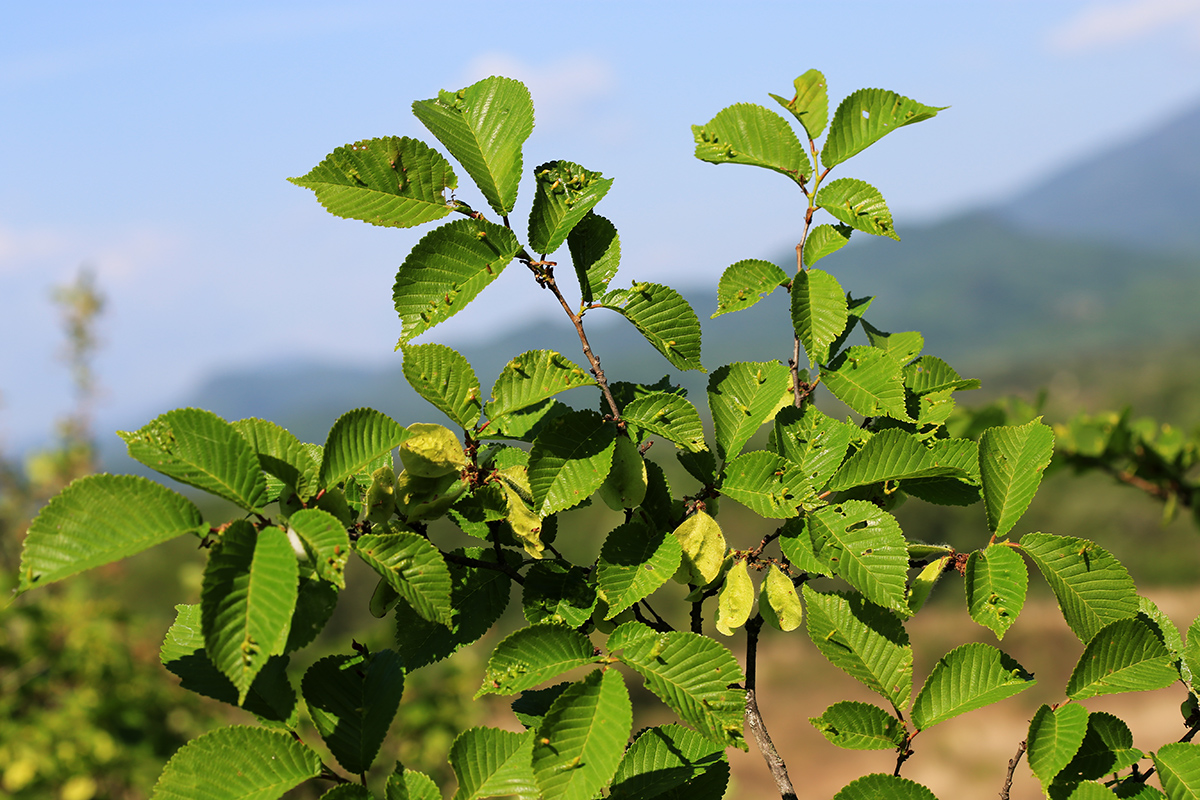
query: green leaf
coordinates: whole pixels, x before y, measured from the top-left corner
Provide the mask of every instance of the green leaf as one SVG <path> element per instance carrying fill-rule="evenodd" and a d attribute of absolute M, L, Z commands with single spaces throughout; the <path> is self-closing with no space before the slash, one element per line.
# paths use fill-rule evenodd
<path fill-rule="evenodd" d="M 501 616 L 509 601 L 511 581 L 506 573 L 490 568 L 448 563 L 452 581 L 451 597 L 452 617 L 450 627 L 426 620 L 417 614 L 405 600 L 398 601 L 396 609 L 396 639 L 397 649 L 409 671 L 439 661 L 482 637 Z M 469 548 L 453 551 L 451 555 L 497 563 L 496 553 L 490 548 Z M 508 557 L 510 566 L 517 557 L 511 553 Z"/>
<path fill-rule="evenodd" d="M 288 180 L 295 185 L 313 190 L 319 203 L 335 216 L 362 221 L 381 226 L 411 227 L 442 218 L 453 210 L 453 204 L 447 201 L 444 190 L 457 188 L 458 180 L 450 165 L 440 153 L 418 140 L 406 137 L 386 137 L 360 141 L 336 149 L 306 175 Z"/>
<path fill-rule="evenodd" d="M 345 588 L 344 570 L 351 550 L 348 534 L 342 523 L 330 514 L 319 509 L 302 509 L 288 518 L 289 532 L 294 532 L 304 545 L 310 556 L 314 568 L 320 577 L 341 589 Z"/>
<path fill-rule="evenodd" d="M 566 681 L 538 690 L 525 690 L 511 705 L 514 715 L 527 728 L 538 728 L 553 702 L 572 683 Z"/>
<path fill-rule="evenodd" d="M 730 652 L 718 642 L 705 636 L 683 631 L 660 633 L 639 622 L 628 622 L 617 628 L 607 641 L 610 654 L 619 654 L 620 660 L 643 676 L 646 687 L 677 713 L 684 722 L 690 724 L 711 740 L 726 746 L 744 747 L 743 720 L 745 702 L 743 691 L 727 688 L 743 680 L 742 670 Z"/>
<path fill-rule="evenodd" d="M 488 694 L 513 694 L 532 688 L 576 667 L 598 661 L 592 645 L 586 636 L 571 628 L 555 623 L 547 622 L 520 629 L 509 635 L 497 645 L 488 662 L 482 686 L 476 694 L 476 698 Z"/>
<path fill-rule="evenodd" d="M 1189 684 L 1196 683 L 1196 678 L 1200 676 L 1200 617 L 1196 617 L 1188 628 L 1186 644 L 1181 653 L 1183 665 L 1193 677 Z"/>
<path fill-rule="evenodd" d="M 834 796 L 833 800 L 938 800 L 931 791 L 923 785 L 907 779 L 888 774 L 874 773 L 860 778 L 847 785 Z"/>
<path fill-rule="evenodd" d="M 920 354 L 924 346 L 924 338 L 919 332 L 913 331 L 893 333 L 884 332 L 871 325 L 864 320 L 862 326 L 871 346 L 881 349 L 889 353 L 901 366 L 905 366 Z"/>
<path fill-rule="evenodd" d="M 611 187 L 614 179 L 604 179 L 599 172 L 594 172 L 568 161 L 557 160 L 540 164 L 534 171 L 536 191 L 529 219 L 529 245 L 532 250 L 543 255 L 553 253 L 566 241 L 570 232 L 603 198 Z"/>
<path fill-rule="evenodd" d="M 396 770 L 387 778 L 385 800 L 443 800 L 442 794 L 436 783 L 428 776 L 420 772 L 404 769 L 397 763 Z"/>
<path fill-rule="evenodd" d="M 909 560 L 905 538 L 894 518 L 871 503 L 863 500 L 848 500 L 840 505 L 823 507 L 807 515 L 806 521 L 817 560 L 830 564 L 834 573 L 860 592 L 872 603 L 907 614 L 905 587 Z"/>
<path fill-rule="evenodd" d="M 360 536 L 355 543 L 355 550 L 361 558 L 392 586 L 395 590 L 422 618 L 449 626 L 451 622 L 453 610 L 451 600 L 451 576 L 440 551 L 424 537 L 412 532 L 398 532 L 389 534 L 369 534 Z"/>
<path fill-rule="evenodd" d="M 1152 755 L 1159 781 L 1170 800 L 1178 800 L 1200 798 L 1200 745 L 1178 742 L 1165 745 Z"/>
<path fill-rule="evenodd" d="M 1137 691 L 1148 691 L 1166 687 L 1180 679 L 1174 657 L 1156 632 L 1139 617 L 1117 620 L 1100 629 L 1089 641 L 1067 684 L 1066 693 L 1071 699 L 1080 700 L 1103 695 Z"/>
<path fill-rule="evenodd" d="M 406 380 L 418 394 L 463 428 L 468 429 L 476 425 L 481 415 L 481 388 L 475 372 L 465 357 L 451 348 L 440 344 L 405 345 L 401 347 L 403 354 L 403 372 Z"/>
<path fill-rule="evenodd" d="M 230 424 L 211 412 L 193 408 L 184 408 L 165 413 L 135 432 L 118 431 L 118 435 L 127 443 L 129 456 L 162 474 L 226 499 L 249 511 L 261 509 L 267 502 L 267 486 L 257 455 L 245 438 Z"/>
<path fill-rule="evenodd" d="M 818 593 L 805 584 L 802 589 L 807 611 L 807 628 L 811 639 L 821 653 L 835 666 L 889 700 L 897 709 L 907 705 L 912 685 L 912 647 L 899 617 L 895 613 L 868 601 L 856 593 Z"/>
<path fill-rule="evenodd" d="M 703 427 L 699 414 L 694 405 L 684 397 L 670 392 L 654 392 L 640 395 L 622 408 L 621 417 L 624 422 L 646 431 L 660 436 L 691 452 L 698 452 L 706 449 Z"/>
<path fill-rule="evenodd" d="M 1066 784 L 1056 783 L 1048 787 L 1048 796 L 1053 800 L 1111 800 L 1115 797 L 1126 796 L 1117 794 L 1105 784 L 1094 782 L 1079 782 L 1081 783 Z M 1138 794 L 1138 798 L 1147 797 L 1153 797 L 1153 795 L 1146 796 Z M 1148 789 L 1151 787 L 1142 787 Z"/>
<path fill-rule="evenodd" d="M 821 162 L 827 168 L 846 161 L 895 129 L 931 118 L 946 107 L 937 108 L 924 105 L 890 91 L 878 89 L 861 89 L 844 98 L 835 112 L 821 155 Z"/>
<path fill-rule="evenodd" d="M 538 792 L 531 763 L 534 732 L 516 733 L 493 728 L 475 727 L 464 731 L 458 735 L 450 749 L 449 759 L 459 786 L 452 800 L 469 800 L 497 796 L 536 797 Z"/>
<path fill-rule="evenodd" d="M 992 646 L 981 643 L 971 643 L 955 648 L 940 659 L 934 667 L 913 704 L 911 719 L 919 731 L 959 715 L 991 704 L 1016 694 L 1037 683 L 1032 676 L 1010 657 Z"/>
<path fill-rule="evenodd" d="M 317 777 L 323 769 L 320 756 L 312 749 L 294 739 L 290 733 L 250 727 L 234 726 L 215 730 L 190 741 L 173 755 L 157 782 L 152 796 L 153 800 L 194 800 L 199 797 L 209 800 L 273 800 L 308 779 Z"/>
<path fill-rule="evenodd" d="M 572 411 L 550 421 L 539 433 L 531 450 L 528 471 L 534 511 L 544 517 L 578 505 L 598 489 L 608 474 L 611 465 L 615 443 L 615 427 L 593 411 Z"/>
<path fill-rule="evenodd" d="M 345 783 L 337 785 L 330 789 L 320 796 L 320 800 L 374 800 L 367 787 L 357 784 Z"/>
<path fill-rule="evenodd" d="M 711 318 L 715 318 L 724 314 L 749 308 L 768 296 L 779 286 L 786 285 L 789 279 L 787 274 L 775 264 L 759 259 L 746 259 L 735 263 L 724 270 L 719 281 L 717 295 L 717 309 Z"/>
<path fill-rule="evenodd" d="M 962 379 L 956 371 L 941 359 L 927 355 L 906 366 L 904 372 L 906 385 L 915 395 L 923 395 L 948 390 L 970 390 L 980 388 L 981 382 L 977 379 Z"/>
<path fill-rule="evenodd" d="M 895 233 L 892 216 L 882 195 L 875 187 L 861 180 L 850 178 L 840 178 L 820 187 L 814 203 L 846 225 L 869 234 L 888 237 L 898 241 L 900 237 Z"/>
<path fill-rule="evenodd" d="M 306 671 L 302 683 L 302 690 L 310 716 L 332 754 L 347 771 L 357 774 L 368 772 L 375 758 L 397 711 L 404 687 L 404 668 L 401 660 L 392 650 L 382 650 L 369 655 L 333 655 L 319 660 Z"/>
<path fill-rule="evenodd" d="M 1086 708 L 1077 704 L 1067 704 L 1054 709 L 1047 705 L 1042 705 L 1031 720 L 1026 741 L 1029 766 L 1042 785 L 1044 791 L 1060 772 L 1071 762 L 1084 740 L 1088 727 L 1089 714 Z"/>
<path fill-rule="evenodd" d="M 876 416 L 885 415 L 904 422 L 912 421 L 906 410 L 904 389 L 900 366 L 886 352 L 867 346 L 855 346 L 847 349 L 826 367 L 820 368 L 821 380 L 834 395 L 853 410 L 864 416 Z"/>
<path fill-rule="evenodd" d="M 1088 643 L 1106 624 L 1138 615 L 1139 606 L 1134 583 L 1125 569 L 1111 554 L 1098 545 L 1083 539 L 1034 533 L 1022 537 L 1020 547 L 1036 564 L 1054 593 L 1067 624 L 1082 642 Z"/>
<path fill-rule="evenodd" d="M 945 458 L 939 458 L 940 453 L 927 447 L 921 439 L 902 430 L 893 428 L 880 431 L 870 438 L 860 450 L 844 462 L 829 484 L 829 488 L 835 491 L 878 483 L 915 478 L 946 476 L 970 479 L 968 472 Z"/>
<path fill-rule="evenodd" d="M 329 433 L 323 452 L 323 458 L 320 470 L 320 484 L 325 487 L 332 487 L 354 474 L 363 470 L 381 457 L 386 455 L 409 437 L 409 432 L 385 414 L 369 408 L 360 408 L 345 413 L 336 420 Z"/>
<path fill-rule="evenodd" d="M 545 350 L 530 350 L 510 360 L 504 368 L 493 386 L 491 399 L 487 406 L 487 413 L 490 420 L 495 420 L 507 414 L 536 405 L 560 393 L 573 388 L 596 385 L 595 379 L 575 363 L 555 351 Z"/>
<path fill-rule="evenodd" d="M 849 242 L 854 228 L 841 224 L 833 225 L 823 224 L 817 226 L 811 230 L 802 250 L 803 263 L 806 268 L 810 268 L 819 260 L 838 251 Z"/>
<path fill-rule="evenodd" d="M 811 69 L 794 80 L 794 96 L 790 101 L 773 94 L 769 95 L 791 112 L 803 126 L 809 139 L 814 140 L 819 137 L 824 130 L 828 119 L 828 100 L 825 77 L 819 70 Z"/>
<path fill-rule="evenodd" d="M 1028 586 L 1028 574 L 1023 561 L 1015 549 L 1003 544 L 992 544 L 983 550 L 972 553 L 967 563 L 964 578 L 965 595 L 969 614 L 975 622 L 993 631 L 998 639 L 1003 639 L 1004 635 L 1017 619 L 1023 607 Z"/>
<path fill-rule="evenodd" d="M 314 577 L 302 577 L 299 583 L 296 607 L 292 617 L 285 652 L 290 653 L 303 648 L 314 641 L 329 621 L 337 604 L 339 592 L 336 586 Z M 269 660 L 268 667 L 273 663 Z"/>
<path fill-rule="evenodd" d="M 678 538 L 668 531 L 652 530 L 636 521 L 630 521 L 617 527 L 608 535 L 600 554 L 596 574 L 597 586 L 606 598 L 609 608 L 606 619 L 610 619 L 651 594 L 676 573 L 682 559 L 682 548 Z"/>
<path fill-rule="evenodd" d="M 810 722 L 829 741 L 838 747 L 854 750 L 891 750 L 903 746 L 906 736 L 902 723 L 895 716 L 873 705 L 854 701 L 842 701 L 832 705 L 819 717 L 810 718 Z"/>
<path fill-rule="evenodd" d="M 713 420 L 718 455 L 723 459 L 731 459 L 737 456 L 744 446 L 763 424 L 772 419 L 779 410 L 791 401 L 791 376 L 787 367 L 776 361 L 763 362 L 737 362 L 723 366 L 712 373 L 708 383 L 708 401 Z"/>
<path fill-rule="evenodd" d="M 1087 719 L 1087 731 L 1071 762 L 1060 773 L 1060 780 L 1076 781 L 1100 779 L 1126 769 L 1143 758 L 1143 752 L 1133 747 L 1133 737 L 1127 725 L 1116 716 L 1103 712 L 1092 712 Z"/>
<path fill-rule="evenodd" d="M 729 765 L 720 746 L 691 730 L 675 723 L 643 730 L 626 752 L 612 780 L 609 797 L 613 800 L 646 800 L 653 798 L 704 800 L 722 800 L 729 780 Z"/>
<path fill-rule="evenodd" d="M 814 489 L 822 489 L 844 461 L 851 438 L 856 435 L 856 427 L 829 417 L 810 403 L 799 409 L 790 406 L 780 410 L 775 419 L 772 434 L 774 446 L 779 454 L 800 467 Z"/>
<path fill-rule="evenodd" d="M 160 662 L 171 672 L 181 679 L 180 685 L 185 689 L 235 706 L 239 704 L 239 692 L 229 679 L 216 668 L 204 649 L 200 605 L 176 605 L 177 616 L 167 633 L 160 650 Z M 299 719 L 295 693 L 286 677 L 287 657 L 271 657 L 252 685 L 241 707 L 263 720 L 280 723 L 293 728 Z"/>
<path fill-rule="evenodd" d="M 316 493 L 319 463 L 293 434 L 272 422 L 253 418 L 247 418 L 230 423 L 257 454 L 260 466 L 267 477 L 267 503 L 277 499 L 285 486 L 291 486 L 301 498 L 307 499 Z"/>
<path fill-rule="evenodd" d="M 455 93 L 442 91 L 437 98 L 413 103 L 413 113 L 441 142 L 466 170 L 496 213 L 504 216 L 511 212 L 515 204 L 522 170 L 522 146 L 532 131 L 534 120 L 533 104 L 528 89 L 518 81 L 493 75 Z"/>
<path fill-rule="evenodd" d="M 525 618 L 531 624 L 552 622 L 576 629 L 590 619 L 598 601 L 595 585 L 589 582 L 587 573 L 582 567 L 566 565 L 562 562 L 542 561 L 532 566 L 525 576 L 522 595 L 522 602 Z"/>
<path fill-rule="evenodd" d="M 581 287 L 581 298 L 584 303 L 591 303 L 595 298 L 606 291 L 609 283 L 618 271 L 620 258 L 620 240 L 614 225 L 604 217 L 590 212 L 571 229 L 567 237 L 567 242 L 573 265 Z"/>
<path fill-rule="evenodd" d="M 583 680 L 568 687 L 552 704 L 534 739 L 532 765 L 536 781 L 545 800 L 591 800 L 612 778 L 622 758 L 632 725 L 632 708 L 628 692 L 621 674 L 615 670 L 595 670 Z"/>
<path fill-rule="evenodd" d="M 1053 454 L 1054 440 L 1053 431 L 1038 419 L 1022 426 L 989 428 L 979 438 L 979 459 L 983 493 L 989 527 L 999 536 L 1006 534 L 1026 510 L 1037 490 L 1041 477 Z"/>
<path fill-rule="evenodd" d="M 1117 797 L 1135 800 L 1167 800 L 1166 795 L 1153 787 L 1141 782 L 1138 778 L 1129 777 L 1116 786 L 1112 793 Z M 1083 786 L 1088 784 L 1079 784 Z"/>
<path fill-rule="evenodd" d="M 810 269 L 797 274 L 793 282 L 791 294 L 791 315 L 795 333 L 803 346 L 811 364 L 828 363 L 831 356 L 830 347 L 846 327 L 849 316 L 846 296 L 837 280 L 830 274 L 818 269 Z"/>
<path fill-rule="evenodd" d="M 816 502 L 816 497 L 812 487 L 806 480 L 801 469 L 782 457 L 766 451 L 751 451 L 738 456 L 726 465 L 719 488 L 722 494 L 730 497 L 751 509 L 761 516 L 773 519 L 784 519 L 796 516 L 803 504 Z"/>
<path fill-rule="evenodd" d="M 267 527 L 258 532 L 247 522 L 239 520 L 230 524 L 212 550 L 204 575 L 201 593 L 202 623 L 206 652 L 211 660 L 238 690 L 239 702 L 243 702 L 255 677 L 271 656 L 284 654 L 298 590 L 298 564 L 286 533 L 278 528 Z"/>
<path fill-rule="evenodd" d="M 146 478 L 102 474 L 76 479 L 41 509 L 30 525 L 23 544 L 18 592 L 54 582 L 85 570 L 124 558 L 185 533 L 197 533 L 206 528 L 199 509 L 187 498 Z"/>
<path fill-rule="evenodd" d="M 636 282 L 631 289 L 610 291 L 595 301 L 598 305 L 615 311 L 626 317 L 639 331 L 647 341 L 678 369 L 705 371 L 700 359 L 701 341 L 701 330 L 698 318 L 688 302 L 674 290 L 660 284 Z"/>
<path fill-rule="evenodd" d="M 553 399 L 549 399 L 517 412 L 512 412 L 489 425 L 478 433 L 481 439 L 510 439 L 528 442 L 532 442 L 547 423 L 572 411 L 572 407 Z"/>
<path fill-rule="evenodd" d="M 397 347 L 401 346 L 462 310 L 501 273 L 521 248 L 512 232 L 487 220 L 470 218 L 457 220 L 438 227 L 419 240 L 399 268 L 393 289 L 393 302 L 402 322 L 402 331 Z"/>
<path fill-rule="evenodd" d="M 698 509 L 683 520 L 673 531 L 682 548 L 680 578 L 696 586 L 704 586 L 714 581 L 719 575 L 726 557 L 727 547 L 724 535 L 717 521 L 704 510 Z"/>
<path fill-rule="evenodd" d="M 812 174 L 812 165 L 806 151 L 792 129 L 782 117 L 757 104 L 739 103 L 723 109 L 709 122 L 702 126 L 691 126 L 696 146 L 694 157 L 706 162 L 716 164 L 743 164 L 762 167 L 778 172 L 790 178 L 802 187 Z"/>

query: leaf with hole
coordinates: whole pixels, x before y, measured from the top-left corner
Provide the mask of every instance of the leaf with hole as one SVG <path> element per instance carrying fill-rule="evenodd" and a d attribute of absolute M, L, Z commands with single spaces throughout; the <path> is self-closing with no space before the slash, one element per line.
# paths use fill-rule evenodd
<path fill-rule="evenodd" d="M 821 163 L 828 168 L 845 161 L 896 129 L 931 118 L 944 108 L 927 106 L 887 90 L 875 89 L 860 89 L 843 99 L 835 112 L 821 155 Z"/>

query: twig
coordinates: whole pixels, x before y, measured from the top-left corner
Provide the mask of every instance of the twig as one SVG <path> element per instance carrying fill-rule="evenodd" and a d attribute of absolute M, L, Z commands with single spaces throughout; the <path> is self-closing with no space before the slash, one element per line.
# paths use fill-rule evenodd
<path fill-rule="evenodd" d="M 1020 759 L 1026 750 L 1027 742 L 1023 740 L 1019 743 L 1016 754 L 1009 760 L 1007 772 L 1004 784 L 1000 794 L 1001 800 L 1009 800 L 1012 783 L 1015 771 Z"/>
<path fill-rule="evenodd" d="M 758 707 L 756 696 L 756 662 L 758 637 L 764 621 L 760 613 L 746 623 L 747 638 L 745 691 L 746 695 L 745 716 L 747 725 L 755 739 L 783 800 L 796 800 L 796 794 L 787 771 L 786 764 L 774 746 Z"/>

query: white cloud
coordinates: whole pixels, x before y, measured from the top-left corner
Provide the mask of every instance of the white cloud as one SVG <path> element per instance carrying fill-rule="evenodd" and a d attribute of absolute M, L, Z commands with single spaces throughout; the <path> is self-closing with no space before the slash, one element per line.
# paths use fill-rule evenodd
<path fill-rule="evenodd" d="M 1141 41 L 1167 29 L 1190 33 L 1193 46 L 1200 43 L 1200 0 L 1122 0 L 1118 2 L 1093 3 L 1079 11 L 1050 33 L 1048 43 L 1052 51 L 1063 54 L 1071 54 Z"/>
<path fill-rule="evenodd" d="M 529 89 L 534 99 L 538 126 L 554 127 L 588 112 L 590 106 L 613 95 L 617 84 L 615 71 L 611 63 L 595 55 L 575 55 L 535 66 L 505 53 L 489 53 L 477 56 L 466 64 L 464 82 L 469 84 L 493 75 L 500 75 L 521 80 Z"/>
<path fill-rule="evenodd" d="M 183 250 L 180 236 L 167 231 L 150 228 L 137 228 L 121 231 L 115 235 L 107 233 L 99 236 L 83 231 L 70 229 L 40 228 L 19 229 L 0 225 L 0 275 L 40 273 L 55 276 L 72 272 L 82 263 L 90 264 L 105 281 L 113 283 L 124 282 L 155 270 Z"/>

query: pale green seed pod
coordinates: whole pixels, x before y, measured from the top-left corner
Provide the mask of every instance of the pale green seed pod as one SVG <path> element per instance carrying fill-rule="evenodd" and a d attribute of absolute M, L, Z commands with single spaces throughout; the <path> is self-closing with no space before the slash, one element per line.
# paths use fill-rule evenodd
<path fill-rule="evenodd" d="M 674 535 L 678 538 L 683 550 L 683 557 L 680 569 L 675 575 L 676 581 L 701 586 L 706 585 L 715 579 L 720 573 L 726 550 L 726 542 L 720 527 L 712 517 L 703 511 L 698 511 L 686 519 L 674 530 Z"/>
<path fill-rule="evenodd" d="M 367 492 L 366 499 L 367 519 L 374 524 L 381 524 L 392 518 L 396 508 L 396 479 L 393 469 L 390 465 L 384 465 L 372 474 L 372 483 Z"/>
<path fill-rule="evenodd" d="M 907 594 L 908 607 L 910 615 L 915 614 L 923 607 L 937 581 L 944 572 L 951 557 L 945 556 L 926 565 L 912 581 Z"/>
<path fill-rule="evenodd" d="M 375 618 L 383 618 L 399 599 L 399 595 L 386 579 L 381 578 L 378 583 L 369 602 L 369 611 Z"/>
<path fill-rule="evenodd" d="M 765 621 L 773 627 L 784 632 L 794 630 L 802 623 L 802 606 L 793 582 L 776 566 L 772 564 L 761 588 L 759 598 L 759 610 Z"/>
<path fill-rule="evenodd" d="M 644 460 L 636 444 L 627 436 L 617 436 L 612 465 L 609 473 L 599 490 L 599 496 L 611 509 L 618 511 L 639 506 L 645 498 L 648 485 L 648 475 Z"/>
<path fill-rule="evenodd" d="M 467 464 L 467 460 L 457 436 L 449 429 L 440 425 L 428 423 L 414 423 L 407 428 L 412 435 L 399 446 L 399 454 L 406 471 L 415 477 L 428 478 L 436 478 L 462 470 Z"/>
<path fill-rule="evenodd" d="M 399 477 L 397 483 L 397 506 L 407 521 L 433 520 L 442 516 L 468 489 L 468 485 L 456 474 L 452 473 L 436 478 L 423 478 L 412 475 L 406 470 Z"/>
<path fill-rule="evenodd" d="M 754 585 L 748 573 L 746 561 L 739 560 L 734 563 L 727 574 L 723 585 L 718 595 L 717 613 L 715 626 L 718 631 L 727 636 L 733 635 L 733 631 L 743 626 L 749 618 L 755 599 Z"/>
<path fill-rule="evenodd" d="M 525 550 L 530 556 L 540 559 L 545 546 L 540 537 L 543 521 L 537 514 L 528 507 L 517 491 L 507 484 L 503 484 L 507 503 L 507 513 L 506 518 L 516 537 L 522 544 Z"/>

